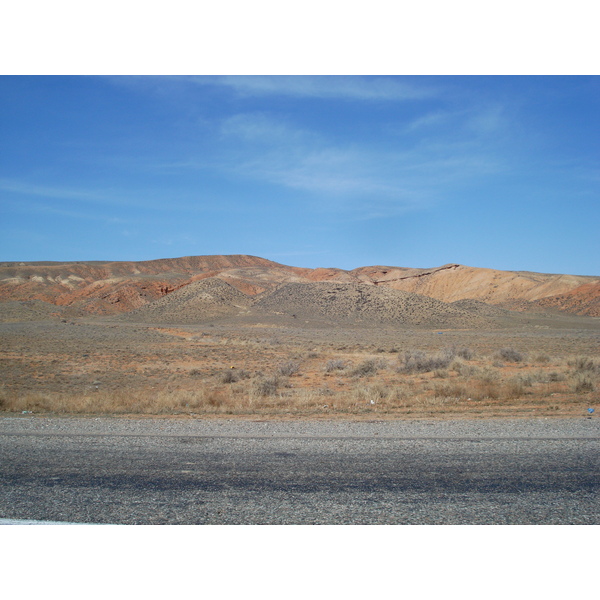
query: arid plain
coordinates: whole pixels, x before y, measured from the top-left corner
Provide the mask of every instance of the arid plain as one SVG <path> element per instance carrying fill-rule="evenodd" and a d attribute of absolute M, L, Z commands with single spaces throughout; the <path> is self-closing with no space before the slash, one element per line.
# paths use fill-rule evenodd
<path fill-rule="evenodd" d="M 301 269 L 249 255 L 190 257 L 141 262 L 0 263 L 1 410 L 8 413 L 215 416 L 263 418 L 336 418 L 371 419 L 402 418 L 587 416 L 598 403 L 600 391 L 600 278 L 501 271 L 451 264 L 431 269 L 375 266 L 346 271 L 339 269 Z"/>

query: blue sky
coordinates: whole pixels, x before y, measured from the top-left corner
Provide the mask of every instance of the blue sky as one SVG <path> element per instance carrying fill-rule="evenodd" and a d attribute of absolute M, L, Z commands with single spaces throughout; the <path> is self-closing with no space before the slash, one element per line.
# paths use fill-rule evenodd
<path fill-rule="evenodd" d="M 202 254 L 252 254 L 295 266 L 353 268 L 372 264 L 427 268 L 452 262 L 498 269 L 600 275 L 600 78 L 596 76 L 150 76 L 1 76 L 0 81 L 0 212 L 3 235 L 0 244 L 0 260 L 140 260 Z"/>

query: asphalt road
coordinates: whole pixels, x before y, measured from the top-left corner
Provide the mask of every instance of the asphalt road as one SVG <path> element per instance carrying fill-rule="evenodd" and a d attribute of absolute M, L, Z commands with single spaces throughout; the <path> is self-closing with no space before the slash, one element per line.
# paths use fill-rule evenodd
<path fill-rule="evenodd" d="M 27 415 L 0 418 L 0 518 L 69 522 L 129 524 L 600 524 L 600 421 L 595 419 L 353 423 L 345 422 L 270 422 L 143 419 L 45 418 Z"/>

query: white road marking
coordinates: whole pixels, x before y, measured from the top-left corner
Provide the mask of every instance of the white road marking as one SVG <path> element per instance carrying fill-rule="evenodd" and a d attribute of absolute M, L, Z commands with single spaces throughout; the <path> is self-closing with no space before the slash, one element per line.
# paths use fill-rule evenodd
<path fill-rule="evenodd" d="M 0 518 L 0 526 L 3 525 L 100 525 L 96 523 L 86 523 L 64 522 L 49 521 L 37 520 L 30 520 L 12 519 Z"/>

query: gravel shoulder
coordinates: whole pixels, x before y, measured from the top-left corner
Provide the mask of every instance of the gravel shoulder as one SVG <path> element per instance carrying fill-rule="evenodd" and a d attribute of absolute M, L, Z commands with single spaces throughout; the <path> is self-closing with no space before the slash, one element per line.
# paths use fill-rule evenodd
<path fill-rule="evenodd" d="M 33 416 L 23 415 L 19 416 L 0 416 L 0 434 L 20 433 L 26 434 L 92 435 L 192 436 L 245 437 L 352 437 L 443 438 L 547 438 L 560 439 L 583 438 L 600 439 L 600 421 L 599 417 L 570 419 L 547 418 L 537 419 L 490 419 L 480 420 L 468 419 L 446 420 L 358 421 L 324 420 L 320 421 L 304 420 L 283 421 L 267 420 L 159 418 Z"/>

